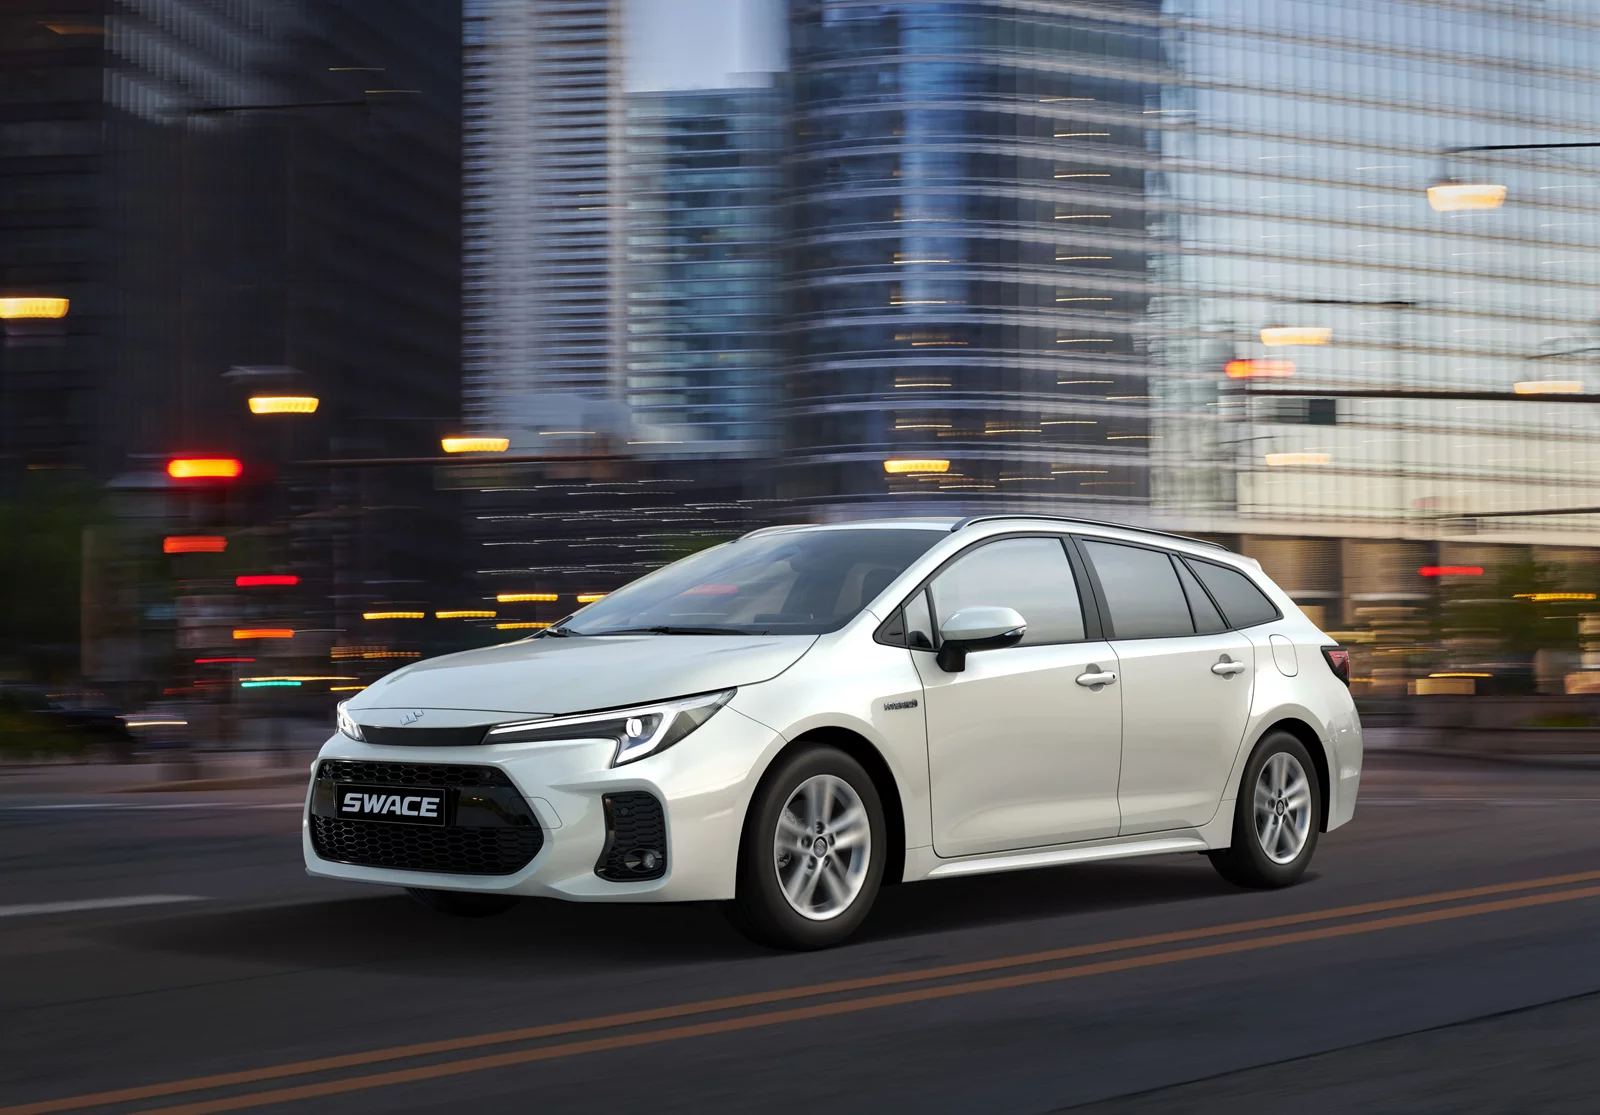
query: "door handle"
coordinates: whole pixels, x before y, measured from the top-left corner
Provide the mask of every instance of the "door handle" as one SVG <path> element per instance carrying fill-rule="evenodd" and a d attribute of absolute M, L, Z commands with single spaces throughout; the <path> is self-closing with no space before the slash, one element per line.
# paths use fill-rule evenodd
<path fill-rule="evenodd" d="M 1225 659 L 1212 665 L 1210 670 L 1215 674 L 1227 677 L 1246 671 L 1247 667 L 1245 663 Z"/>
<path fill-rule="evenodd" d="M 1077 676 L 1075 682 L 1081 686 L 1093 688 L 1116 682 L 1117 674 L 1113 671 L 1101 671 L 1096 667 L 1091 667 L 1088 671 Z"/>

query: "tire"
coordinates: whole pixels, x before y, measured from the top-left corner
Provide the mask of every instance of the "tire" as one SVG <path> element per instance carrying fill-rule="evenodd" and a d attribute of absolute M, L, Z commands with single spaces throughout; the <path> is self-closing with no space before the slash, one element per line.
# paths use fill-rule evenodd
<path fill-rule="evenodd" d="M 736 895 L 727 912 L 736 929 L 760 943 L 784 949 L 809 950 L 830 947 L 849 937 L 867 916 L 880 888 L 887 854 L 887 828 L 879 792 L 863 767 L 848 755 L 832 747 L 814 746 L 785 757 L 762 779 L 747 815 L 739 856 Z"/>
<path fill-rule="evenodd" d="M 487 893 L 461 892 L 416 888 L 406 888 L 406 892 L 416 901 L 434 911 L 464 918 L 479 918 L 493 916 L 511 909 L 521 901 L 519 896 Z"/>
<path fill-rule="evenodd" d="M 1246 764 L 1236 800 L 1231 845 L 1207 853 L 1214 867 L 1225 879 L 1243 888 L 1278 888 L 1294 884 L 1304 872 L 1315 851 L 1321 823 L 1323 792 L 1315 766 L 1305 746 L 1288 732 L 1276 731 L 1260 740 Z M 1264 808 L 1258 810 L 1258 797 Z"/>

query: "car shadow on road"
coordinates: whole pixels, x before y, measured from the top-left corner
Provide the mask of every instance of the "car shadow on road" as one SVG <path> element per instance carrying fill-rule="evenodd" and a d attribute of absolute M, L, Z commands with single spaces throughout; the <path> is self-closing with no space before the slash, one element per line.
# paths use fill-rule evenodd
<path fill-rule="evenodd" d="M 115 947 L 297 968 L 350 968 L 461 977 L 575 975 L 586 971 L 723 961 L 771 954 L 737 934 L 715 903 L 664 905 L 581 904 L 530 898 L 503 916 L 463 920 L 435 913 L 392 891 L 373 896 L 209 912 L 198 908 L 101 927 L 93 933 Z M 887 941 L 1000 924 L 1066 918 L 1081 914 L 1237 894 L 1197 858 L 1193 865 L 1174 860 L 1056 868 L 886 888 L 857 937 L 857 942 Z"/>

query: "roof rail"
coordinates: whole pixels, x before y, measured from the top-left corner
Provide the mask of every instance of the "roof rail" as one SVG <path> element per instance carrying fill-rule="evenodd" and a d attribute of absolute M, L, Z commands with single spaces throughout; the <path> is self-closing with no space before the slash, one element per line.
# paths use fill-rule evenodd
<path fill-rule="evenodd" d="M 1220 543 L 1175 533 L 1098 519 L 1037 513 L 1014 513 L 1010 514 L 990 514 L 969 516 L 958 521 L 951 528 L 952 533 L 981 522 L 1017 519 L 1087 524 L 1158 536 L 1216 548 L 1231 553 L 1228 547 Z"/>
<path fill-rule="evenodd" d="M 778 524 L 757 528 L 738 537 L 735 541 L 742 540 L 764 534 L 781 532 L 819 525 L 812 523 L 794 523 L 792 524 Z"/>

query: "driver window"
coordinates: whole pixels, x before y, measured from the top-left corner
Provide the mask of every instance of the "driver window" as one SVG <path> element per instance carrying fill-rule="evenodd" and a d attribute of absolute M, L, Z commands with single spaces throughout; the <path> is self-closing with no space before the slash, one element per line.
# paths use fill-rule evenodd
<path fill-rule="evenodd" d="M 1016 538 L 986 544 L 964 555 L 938 575 L 931 585 L 936 619 L 939 624 L 964 608 L 976 606 L 1011 607 L 1023 617 L 1028 627 L 1021 646 L 1082 641 L 1085 637 L 1084 619 L 1075 579 L 1061 541 L 1049 538 Z"/>

